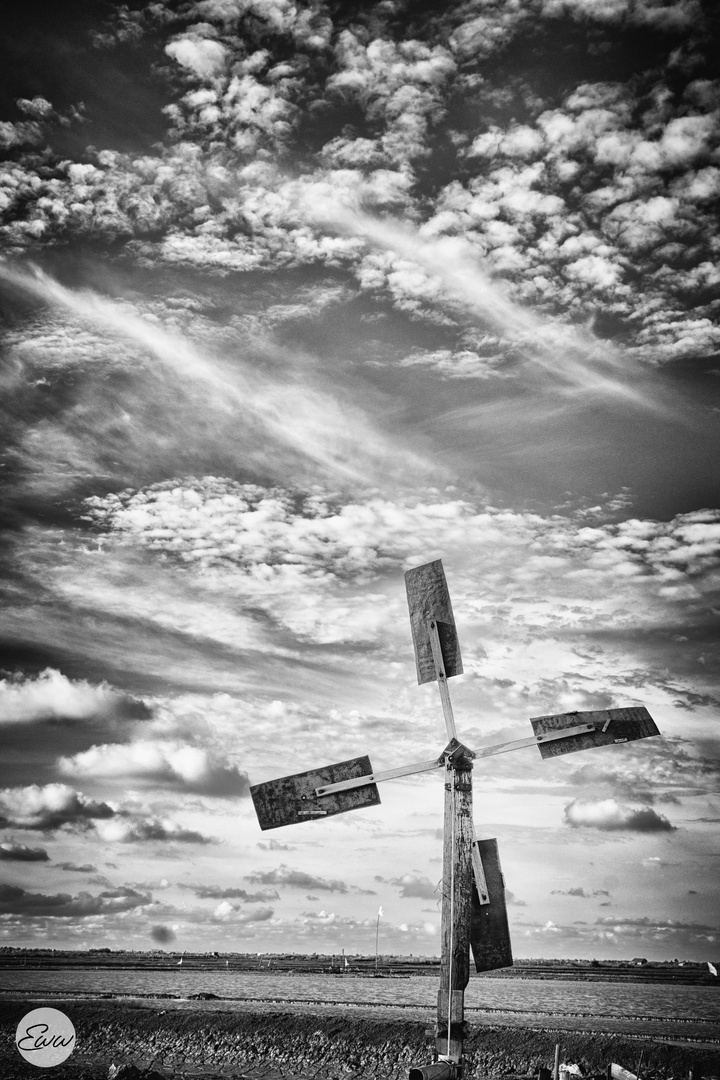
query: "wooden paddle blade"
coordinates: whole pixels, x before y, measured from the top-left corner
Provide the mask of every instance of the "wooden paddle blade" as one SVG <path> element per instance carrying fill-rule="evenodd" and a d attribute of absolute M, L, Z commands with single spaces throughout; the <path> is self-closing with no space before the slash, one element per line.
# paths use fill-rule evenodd
<path fill-rule="evenodd" d="M 500 866 L 497 842 L 494 838 L 475 842 L 482 862 L 488 893 L 489 903 L 480 904 L 476 887 L 473 881 L 470 942 L 477 973 L 512 966 L 513 960 L 506 905 L 504 880 Z"/>
<path fill-rule="evenodd" d="M 628 742 L 661 734 L 645 706 L 628 708 L 557 714 L 531 718 L 534 735 L 540 735 L 585 723 L 594 724 L 594 731 L 538 744 L 542 759 L 587 749 L 597 746 Z"/>
<path fill-rule="evenodd" d="M 441 560 L 436 560 L 405 572 L 405 579 L 418 680 L 419 684 L 435 681 L 437 677 L 428 627 L 429 620 L 435 620 L 437 624 L 446 677 L 463 674 L 462 663 L 450 598 Z"/>
<path fill-rule="evenodd" d="M 381 802 L 376 784 L 372 783 L 356 788 L 321 797 L 316 796 L 315 790 L 321 786 L 371 774 L 372 767 L 368 756 L 362 756 L 301 773 L 288 776 L 256 785 L 249 788 L 261 829 L 266 830 L 317 818 L 324 819 L 329 816 L 369 806 L 377 805 Z"/>

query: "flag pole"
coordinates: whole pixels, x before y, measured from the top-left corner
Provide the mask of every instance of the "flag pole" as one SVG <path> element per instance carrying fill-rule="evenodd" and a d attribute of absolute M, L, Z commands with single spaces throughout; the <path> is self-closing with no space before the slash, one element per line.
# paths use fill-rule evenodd
<path fill-rule="evenodd" d="M 376 929 L 376 944 L 375 967 L 375 974 L 378 975 L 379 949 L 379 928 L 380 918 L 383 913 L 382 905 L 378 910 L 377 914 Z"/>

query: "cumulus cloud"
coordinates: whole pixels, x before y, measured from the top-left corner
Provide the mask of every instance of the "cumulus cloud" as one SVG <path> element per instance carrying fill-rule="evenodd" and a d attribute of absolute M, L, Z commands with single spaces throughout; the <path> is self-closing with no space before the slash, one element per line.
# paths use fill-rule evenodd
<path fill-rule="evenodd" d="M 43 848 L 35 848 L 22 844 L 10 842 L 0 843 L 0 860 L 29 861 L 48 861 L 49 857 L 47 851 Z"/>
<path fill-rule="evenodd" d="M 612 798 L 594 802 L 577 799 L 566 806 L 564 813 L 564 821 L 574 828 L 592 828 L 604 831 L 622 831 L 647 832 L 670 831 L 676 829 L 665 816 L 658 813 L 650 807 L 633 807 L 621 804 Z"/>
<path fill-rule="evenodd" d="M 232 900 L 239 900 L 245 903 L 264 903 L 280 899 L 279 893 L 274 889 L 262 890 L 251 892 L 239 887 L 227 887 L 193 884 L 188 884 L 181 887 L 194 891 L 197 897 L 201 899 Z"/>
<path fill-rule="evenodd" d="M 202 79 L 215 75 L 223 68 L 226 57 L 226 48 L 221 42 L 195 35 L 183 35 L 170 42 L 165 48 L 166 53 L 197 76 Z"/>
<path fill-rule="evenodd" d="M 172 788 L 214 796 L 231 797 L 245 796 L 249 793 L 248 776 L 237 768 L 216 760 L 204 749 L 184 743 L 143 740 L 134 743 L 97 745 L 70 758 L 63 757 L 58 760 L 59 771 L 69 776 L 93 778 L 124 779 L 168 786 Z"/>
<path fill-rule="evenodd" d="M 0 823 L 4 826 L 42 831 L 56 829 L 65 825 L 81 828 L 88 828 L 94 823 L 114 818 L 115 811 L 109 804 L 90 799 L 67 785 L 59 783 L 43 785 L 32 785 L 25 787 L 7 788 L 0 792 Z"/>
<path fill-rule="evenodd" d="M 256 871 L 246 876 L 249 881 L 260 884 L 282 885 L 296 888 L 345 893 L 349 890 L 345 882 L 335 879 L 323 879 L 303 871 L 292 869 L 282 864 L 278 868 L 265 871 Z"/>
<path fill-rule="evenodd" d="M 214 911 L 212 915 L 212 921 L 224 923 L 249 924 L 259 922 L 265 922 L 273 918 L 274 910 L 268 907 L 264 908 L 260 908 L 247 912 L 238 910 L 226 900 L 223 900 Z"/>
<path fill-rule="evenodd" d="M 321 586 L 327 574 L 337 577 L 371 575 L 403 565 L 417 548 L 419 536 L 425 549 L 451 550 L 465 546 L 492 545 L 500 536 L 513 544 L 534 546 L 527 572 L 545 575 L 572 560 L 578 570 L 618 578 L 651 578 L 668 597 L 687 585 L 699 590 L 706 575 L 709 583 L 720 562 L 720 512 L 712 510 L 693 511 L 666 522 L 631 518 L 618 524 L 589 525 L 565 518 L 506 511 L 428 493 L 427 501 L 407 500 L 404 504 L 377 497 L 355 502 L 327 496 L 239 483 L 218 477 L 164 481 L 139 492 L 128 490 L 86 500 L 88 519 L 114 534 L 202 569 L 238 567 L 258 589 L 285 578 L 294 584 L 305 575 Z"/>
<path fill-rule="evenodd" d="M 406 874 L 398 878 L 390 879 L 390 884 L 399 888 L 401 897 L 406 898 L 411 898 L 432 899 L 439 900 L 441 895 L 437 882 L 433 883 L 426 877 L 409 874 Z"/>
<path fill-rule="evenodd" d="M 455 4 L 431 20 L 435 39 L 402 35 L 388 13 L 377 12 L 373 33 L 313 6 L 262 4 L 193 4 L 183 20 L 160 3 L 142 13 L 118 12 L 111 34 L 96 33 L 96 45 L 136 38 L 151 26 L 163 38 L 165 53 L 178 65 L 175 98 L 164 107 L 173 137 L 165 147 L 139 157 L 109 149 L 89 152 L 83 162 L 61 159 L 46 177 L 29 155 L 11 163 L 2 193 L 9 212 L 4 230 L 10 244 L 21 249 L 77 234 L 124 238 L 133 257 L 229 270 L 320 263 L 347 267 L 367 289 L 381 288 L 404 310 L 444 309 L 457 282 L 441 260 L 407 256 L 388 235 L 384 241 L 394 252 L 385 266 L 308 210 L 326 191 L 341 192 L 349 207 L 398 205 L 431 236 L 464 237 L 466 249 L 510 282 L 517 300 L 553 312 L 560 302 L 571 320 L 591 318 L 600 303 L 626 319 L 631 349 L 645 359 L 669 358 L 680 355 L 717 349 L 717 331 L 707 302 L 687 307 L 676 294 L 676 273 L 712 265 L 713 212 L 707 186 L 720 134 L 715 83 L 684 72 L 684 92 L 650 72 L 636 84 L 613 80 L 581 81 L 552 95 L 527 70 L 522 92 L 496 88 L 482 73 L 485 57 L 499 53 L 519 30 L 565 27 L 566 21 L 639 26 L 678 35 L 701 19 L 695 4 L 588 3 L 583 0 L 549 0 L 518 9 L 497 5 L 477 13 Z M 25 118 L 1 129 L 8 146 L 42 142 L 51 105 L 39 97 L 18 101 Z M 429 159 L 442 179 L 450 141 L 456 156 L 453 181 L 416 185 L 416 170 Z M 484 105 L 457 127 L 443 121 L 468 92 Z M 309 140 L 298 114 L 308 104 L 308 113 L 326 117 L 326 130 Z M 304 175 L 288 177 L 284 164 L 289 153 L 303 156 Z M 294 55 L 279 47 L 276 33 L 291 35 Z M 646 262 L 641 277 L 628 271 L 635 256 Z M 349 109 L 356 109 L 357 125 L 344 124 Z M 555 36 L 540 32 L 538 50 Z"/>
<path fill-rule="evenodd" d="M 0 912 L 5 915 L 15 915 L 81 919 L 94 916 L 111 915 L 152 905 L 152 896 L 127 887 L 106 890 L 95 896 L 85 892 L 74 896 L 65 893 L 51 894 L 30 893 L 18 886 L 0 885 Z"/>
<path fill-rule="evenodd" d="M 130 818 L 122 818 L 118 816 L 111 821 L 98 821 L 96 827 L 102 839 L 109 843 L 140 843 L 162 841 L 205 845 L 215 843 L 214 839 L 205 835 L 172 822 L 153 818 L 134 817 Z"/>
<path fill-rule="evenodd" d="M 61 719 L 84 720 L 99 716 L 110 717 L 141 717 L 149 715 L 148 710 L 142 703 L 129 698 L 105 684 L 93 685 L 85 680 L 71 680 L 56 669 L 47 668 L 36 677 L 24 678 L 19 677 L 0 680 L 0 723 L 14 723 Z"/>

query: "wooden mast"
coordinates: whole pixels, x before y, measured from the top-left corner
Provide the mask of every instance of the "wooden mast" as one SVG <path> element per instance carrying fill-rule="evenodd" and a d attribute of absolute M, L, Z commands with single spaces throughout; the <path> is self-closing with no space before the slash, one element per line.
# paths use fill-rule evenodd
<path fill-rule="evenodd" d="M 439 1058 L 447 1060 L 457 1066 L 462 1065 L 464 1029 L 464 994 L 470 971 L 470 938 L 472 907 L 472 848 L 474 835 L 472 812 L 472 759 L 466 748 L 459 744 L 446 758 L 443 853 L 443 887 L 441 921 L 441 965 L 437 1012 L 436 1051 Z"/>

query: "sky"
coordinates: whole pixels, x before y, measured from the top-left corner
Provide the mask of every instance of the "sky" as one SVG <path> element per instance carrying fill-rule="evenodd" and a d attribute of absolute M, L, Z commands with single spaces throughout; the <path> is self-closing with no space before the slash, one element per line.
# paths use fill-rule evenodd
<path fill-rule="evenodd" d="M 465 671 L 449 682 L 460 738 L 471 748 L 531 736 L 531 716 L 645 705 L 662 736 L 542 761 L 535 747 L 475 762 L 474 828 L 498 841 L 515 956 L 716 960 L 720 954 L 718 653 L 720 335 L 717 210 L 720 193 L 720 94 L 717 9 L 698 0 L 467 0 L 463 2 L 234 0 L 134 3 L 69 0 L 42 11 L 13 4 L 0 45 L 1 303 L 0 946 L 373 954 L 377 926 L 381 953 L 439 955 L 443 784 L 438 773 L 380 784 L 381 805 L 262 833 L 248 791 L 252 784 L 366 754 L 377 771 L 439 756 L 447 740 L 436 684 L 417 685 L 403 572 L 441 558 L 453 603 Z"/>

